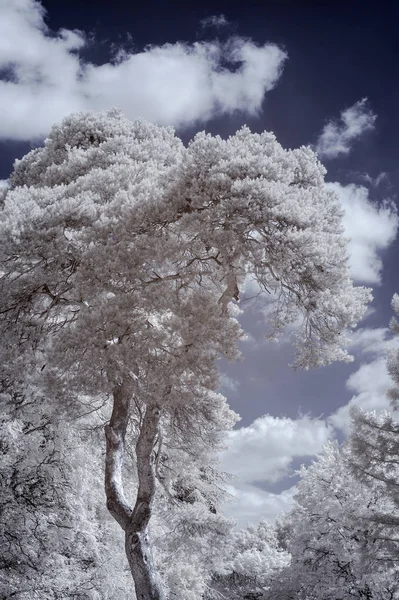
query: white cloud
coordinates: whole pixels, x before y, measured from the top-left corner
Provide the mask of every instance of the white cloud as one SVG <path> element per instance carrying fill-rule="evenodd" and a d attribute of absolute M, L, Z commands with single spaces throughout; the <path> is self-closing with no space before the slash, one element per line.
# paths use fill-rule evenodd
<path fill-rule="evenodd" d="M 392 384 L 386 365 L 386 353 L 389 348 L 397 347 L 399 342 L 398 338 L 389 339 L 390 331 L 386 328 L 366 328 L 357 331 L 352 335 L 351 348 L 356 349 L 363 355 L 373 355 L 373 360 L 367 363 L 363 363 L 357 370 L 350 375 L 346 383 L 347 389 L 354 393 L 349 403 L 339 408 L 328 420 L 330 424 L 346 433 L 350 432 L 350 408 L 355 405 L 367 411 L 391 410 L 390 403 L 386 395 L 388 387 Z"/>
<path fill-rule="evenodd" d="M 383 171 L 374 176 L 370 175 L 369 173 L 356 170 L 346 169 L 342 174 L 342 178 L 347 182 L 363 184 L 376 189 L 381 187 L 387 189 L 392 189 L 392 184 L 388 172 Z"/>
<path fill-rule="evenodd" d="M 43 19 L 45 10 L 36 0 L 2 0 L 0 7 L 0 68 L 9 76 L 0 83 L 0 137 L 23 140 L 45 137 L 51 125 L 69 113 L 84 110 L 97 110 L 118 106 L 130 118 L 141 117 L 156 123 L 186 126 L 199 121 L 205 121 L 220 114 L 241 111 L 254 115 L 260 110 L 265 93 L 275 87 L 287 55 L 274 44 L 258 45 L 250 41 L 236 37 L 223 44 L 218 41 L 189 44 L 179 43 L 148 47 L 141 52 L 133 53 L 115 50 L 115 60 L 99 66 L 85 62 L 78 53 L 88 44 L 85 35 L 80 31 L 61 30 L 55 35 L 47 29 Z M 230 66 L 231 70 L 221 64 Z"/>
<path fill-rule="evenodd" d="M 342 155 L 347 155 L 352 148 L 353 143 L 366 132 L 374 129 L 375 125 L 376 115 L 367 107 L 367 99 L 365 98 L 356 103 L 348 109 L 342 111 L 340 117 L 340 122 L 334 121 L 329 121 L 325 126 L 318 140 L 315 148 L 320 158 L 327 159 L 332 159 Z"/>
<path fill-rule="evenodd" d="M 225 27 L 230 24 L 229 23 L 224 14 L 219 14 L 221 15 L 215 15 L 207 17 L 201 20 L 200 22 L 203 28 L 211 27 L 218 28 Z"/>
<path fill-rule="evenodd" d="M 227 441 L 228 449 L 223 452 L 221 458 L 221 465 L 224 470 L 237 476 L 239 483 L 267 482 L 274 483 L 286 475 L 288 467 L 295 457 L 312 456 L 319 453 L 331 434 L 331 429 L 325 421 L 304 416 L 296 419 L 273 417 L 268 414 L 255 420 L 250 426 L 244 427 L 231 431 Z"/>
<path fill-rule="evenodd" d="M 390 403 L 386 396 L 387 389 L 392 384 L 387 370 L 385 357 L 380 357 L 369 363 L 362 364 L 358 370 L 351 374 L 346 383 L 347 388 L 354 393 L 349 403 L 338 409 L 328 420 L 331 425 L 349 434 L 350 426 L 350 408 L 355 405 L 367 411 L 377 410 L 390 409 Z"/>
<path fill-rule="evenodd" d="M 8 188 L 8 184 L 9 186 L 8 180 L 2 179 L 0 179 L 0 192 L 3 188 L 4 189 Z"/>
<path fill-rule="evenodd" d="M 381 282 L 381 275 L 382 263 L 379 253 L 387 248 L 395 239 L 398 227 L 398 216 L 393 203 L 374 204 L 370 201 L 367 188 L 353 184 L 344 186 L 337 182 L 326 184 L 329 188 L 337 193 L 345 212 L 344 219 L 345 235 L 350 238 L 349 248 L 351 275 L 354 280 L 369 284 L 377 284 Z"/>
<path fill-rule="evenodd" d="M 266 415 L 255 420 L 250 426 L 231 431 L 227 439 L 228 449 L 221 454 L 221 469 L 235 476 L 228 489 L 233 499 L 225 505 L 224 513 L 234 519 L 239 527 L 244 527 L 249 523 L 256 523 L 262 518 L 273 520 L 282 512 L 288 511 L 292 505 L 295 486 L 276 494 L 258 487 L 261 482 L 274 483 L 286 476 L 289 466 L 294 458 L 313 456 L 320 452 L 332 433 L 333 427 L 322 420 L 305 416 L 295 419 L 274 417 Z"/>
<path fill-rule="evenodd" d="M 365 182 L 374 187 L 378 187 L 383 184 L 388 185 L 390 184 L 390 180 L 388 174 L 385 172 L 381 172 L 374 178 L 369 175 L 370 174 L 364 173 L 359 175 L 361 179 L 363 179 Z"/>
<path fill-rule="evenodd" d="M 236 486 L 229 486 L 227 491 L 231 494 L 232 498 L 225 506 L 223 511 L 226 516 L 235 520 L 238 528 L 244 528 L 250 523 L 258 523 L 262 518 L 273 522 L 281 513 L 290 511 L 293 504 L 293 498 L 296 492 L 296 488 L 292 487 L 278 494 L 265 491 L 255 486 L 243 483 Z"/>
<path fill-rule="evenodd" d="M 378 328 L 360 328 L 353 332 L 350 337 L 350 344 L 349 346 L 352 351 L 363 354 L 384 355 L 386 348 L 387 340 L 389 333 L 389 329 L 380 327 Z"/>

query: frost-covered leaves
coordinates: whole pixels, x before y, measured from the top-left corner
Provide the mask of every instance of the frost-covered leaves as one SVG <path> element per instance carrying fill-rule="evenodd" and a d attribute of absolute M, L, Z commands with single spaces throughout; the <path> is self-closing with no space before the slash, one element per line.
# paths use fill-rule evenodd
<path fill-rule="evenodd" d="M 213 372 L 212 364 L 217 355 L 237 356 L 236 343 L 241 334 L 229 303 L 238 298 L 246 277 L 255 277 L 261 289 L 272 296 L 276 304 L 268 323 L 272 333 L 301 316 L 303 325 L 298 332 L 299 366 L 308 367 L 346 358 L 343 335 L 346 328 L 353 326 L 363 314 L 369 292 L 352 286 L 347 271 L 346 242 L 342 236 L 341 213 L 336 197 L 323 186 L 324 169 L 308 147 L 286 152 L 271 134 L 252 134 L 246 127 L 227 140 L 199 133 L 186 149 L 170 129 L 124 119 L 116 110 L 98 115 L 89 113 L 70 116 L 53 129 L 47 142 L 17 163 L 4 199 L 1 230 L 1 313 L 6 327 L 12 328 L 18 340 L 46 346 L 59 373 L 69 373 L 69 384 L 93 394 L 109 388 L 108 382 L 132 374 L 147 386 L 150 396 L 160 391 L 149 385 L 148 373 L 158 369 L 157 381 L 169 381 L 172 374 L 195 377 L 200 387 L 216 386 L 204 374 Z"/>
<path fill-rule="evenodd" d="M 256 527 L 252 526 L 232 533 L 224 550 L 223 561 L 220 561 L 219 568 L 215 570 L 212 584 L 206 598 L 218 598 L 218 592 L 231 600 L 245 598 L 266 598 L 273 581 L 285 567 L 289 564 L 290 556 L 279 544 L 276 527 L 272 524 L 262 520 Z"/>
<path fill-rule="evenodd" d="M 351 454 L 348 447 L 341 448 L 335 443 L 329 443 L 319 457 L 310 467 L 302 469 L 302 479 L 298 486 L 297 503 L 290 515 L 283 518 L 281 523 L 283 544 L 291 554 L 291 563 L 274 581 L 271 595 L 274 599 L 315 600 L 322 598 L 326 600 L 349 600 L 355 597 L 383 600 L 399 598 L 398 565 L 395 554 L 392 529 L 388 537 L 376 519 L 376 515 L 385 509 L 391 512 L 392 520 L 396 520 L 396 510 L 388 495 L 381 487 L 370 486 L 355 476 L 351 467 Z"/>
<path fill-rule="evenodd" d="M 217 360 L 221 355 L 233 360 L 238 357 L 237 343 L 242 334 L 237 319 L 237 300 L 248 277 L 255 278 L 260 290 L 274 300 L 267 324 L 271 334 L 277 334 L 286 324 L 302 319 L 298 334 L 298 366 L 309 367 L 349 358 L 344 350 L 346 329 L 354 326 L 364 313 L 369 291 L 353 287 L 348 275 L 345 240 L 342 236 L 341 213 L 337 199 L 324 186 L 324 169 L 308 147 L 286 152 L 271 134 L 253 134 L 245 127 L 227 140 L 199 133 L 186 149 L 171 129 L 126 120 L 118 111 L 73 115 L 54 128 L 44 146 L 17 162 L 8 188 L 2 192 L 0 228 L 0 322 L 6 363 L 33 370 L 35 379 L 46 390 L 45 397 L 65 406 L 83 395 L 107 399 L 114 387 L 128 380 L 133 396 L 131 417 L 139 431 L 145 405 L 157 403 L 161 409 L 161 426 L 156 446 L 158 475 L 168 493 L 175 496 L 176 470 L 172 477 L 164 472 L 177 466 L 176 447 L 187 457 L 202 456 L 207 466 L 204 448 L 219 449 L 225 432 L 236 420 L 222 396 L 216 393 L 218 382 Z M 218 515 L 212 511 L 218 493 L 211 500 L 198 473 L 196 481 L 182 482 L 184 494 L 195 495 L 195 503 L 185 502 L 184 511 L 195 521 L 212 523 L 211 531 L 218 531 Z M 162 433 L 166 442 L 161 450 Z"/>
<path fill-rule="evenodd" d="M 390 397 L 393 407 L 397 409 L 399 406 L 399 352 L 398 348 L 392 348 L 389 352 L 387 358 L 387 363 L 388 371 L 392 379 L 393 385 L 389 390 L 387 395 Z M 399 332 L 399 324 L 395 316 L 391 318 L 390 325 L 390 329 L 395 336 L 398 336 Z M 399 314 L 399 294 L 394 294 L 391 305 L 397 317 Z"/>
<path fill-rule="evenodd" d="M 346 249 L 346 241 L 342 235 L 342 213 L 335 196 L 324 187 L 324 169 L 310 149 L 305 147 L 292 151 L 285 151 L 271 133 L 253 134 L 245 127 L 227 140 L 201 133 L 196 136 L 183 156 L 180 181 L 176 183 L 176 193 L 180 195 L 184 221 L 191 230 L 201 230 L 201 240 L 217 250 L 233 274 L 239 289 L 247 276 L 254 277 L 261 290 L 272 295 L 275 301 L 268 324 L 272 334 L 276 334 L 289 323 L 301 317 L 303 322 L 297 334 L 298 364 L 303 367 L 316 366 L 348 357 L 343 350 L 344 341 L 340 336 L 346 327 L 353 327 L 362 315 L 369 293 L 361 288 L 353 288 L 348 276 Z"/>
<path fill-rule="evenodd" d="M 375 533 L 372 545 L 364 546 L 364 562 L 376 571 L 385 571 L 391 574 L 392 581 L 399 582 L 399 458 L 399 423 L 392 413 L 386 412 L 378 415 L 374 412 L 365 412 L 356 408 L 352 413 L 352 432 L 349 440 L 350 446 L 350 466 L 356 478 L 377 496 L 379 500 L 368 512 L 370 523 Z M 395 598 L 399 597 L 399 584 L 395 589 L 396 594 Z"/>
<path fill-rule="evenodd" d="M 381 415 L 374 412 L 366 412 L 354 407 L 352 411 L 352 432 L 350 438 L 350 445 L 352 453 L 352 467 L 358 478 L 375 486 L 383 485 L 390 493 L 393 500 L 397 502 L 399 508 L 399 423 L 391 413 L 384 411 Z"/>
<path fill-rule="evenodd" d="M 225 487 L 227 476 L 219 471 L 217 452 L 219 442 L 220 428 L 213 432 L 209 424 L 198 425 L 200 429 L 192 428 L 189 438 L 181 433 L 179 437 L 177 427 L 169 428 L 164 423 L 165 437 L 162 443 L 160 455 L 156 457 L 159 486 L 154 505 L 154 513 L 150 528 L 156 563 L 168 596 L 183 598 L 187 600 L 199 600 L 209 586 L 214 572 L 219 569 L 225 558 L 224 550 L 228 542 L 233 523 L 224 516 L 219 508 L 226 497 Z"/>
<path fill-rule="evenodd" d="M 102 600 L 106 598 L 117 600 L 130 598 L 131 582 L 120 564 L 123 554 L 116 548 L 110 556 L 108 548 L 118 534 L 107 519 L 103 499 L 101 469 L 101 458 L 88 434 L 79 429 L 77 423 L 69 424 L 62 417 L 62 408 L 49 401 L 32 386 L 23 385 L 5 378 L 4 371 L 0 398 L 1 412 L 0 435 L 1 466 L 0 475 L 0 598 L 19 598 L 23 600 L 52 600 L 57 599 Z M 119 575 L 115 576 L 115 564 L 118 564 Z"/>

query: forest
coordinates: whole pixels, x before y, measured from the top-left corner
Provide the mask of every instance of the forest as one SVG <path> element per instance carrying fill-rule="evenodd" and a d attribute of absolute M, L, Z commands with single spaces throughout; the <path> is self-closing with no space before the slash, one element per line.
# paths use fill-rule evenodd
<path fill-rule="evenodd" d="M 254 134 L 245 126 L 227 139 L 200 132 L 185 146 L 171 128 L 128 119 L 115 108 L 104 113 L 75 113 L 53 127 L 44 144 L 17 161 L 7 186 L 0 190 L 0 313 L 1 343 L 0 599 L 5 600 L 390 600 L 399 599 L 399 422 L 394 415 L 399 397 L 399 352 L 395 345 L 399 325 L 394 316 L 389 324 L 394 345 L 385 357 L 392 384 L 389 393 L 392 410 L 381 413 L 352 409 L 352 432 L 344 442 L 330 441 L 310 465 L 302 467 L 293 509 L 277 518 L 240 529 L 223 512 L 230 474 L 220 469 L 220 454 L 238 417 L 220 391 L 219 359 L 239 360 L 244 304 L 240 302 L 249 284 L 268 306 L 264 314 L 264 335 L 277 340 L 287 329 L 295 333 L 295 369 L 317 369 L 338 361 L 349 361 L 348 339 L 368 308 L 372 291 L 351 282 L 342 208 L 334 191 L 325 185 L 325 169 L 309 146 L 286 151 L 271 133 Z M 392 313 L 399 316 L 399 295 L 392 298 Z"/>

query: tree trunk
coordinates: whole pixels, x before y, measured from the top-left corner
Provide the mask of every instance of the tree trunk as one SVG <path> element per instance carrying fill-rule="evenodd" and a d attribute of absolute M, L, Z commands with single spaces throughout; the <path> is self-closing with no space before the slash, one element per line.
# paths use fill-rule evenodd
<path fill-rule="evenodd" d="M 125 547 L 128 560 L 135 583 L 136 594 L 137 600 L 164 600 L 165 597 L 158 580 L 152 556 L 151 546 L 149 542 L 148 527 L 152 511 L 152 505 L 155 494 L 155 467 L 153 463 L 153 450 L 157 434 L 160 416 L 160 409 L 155 406 L 147 406 L 136 447 L 137 466 L 139 486 L 135 506 L 125 533 Z"/>
<path fill-rule="evenodd" d="M 155 468 L 153 462 L 153 451 L 157 434 L 160 416 L 160 409 L 153 405 L 147 406 L 136 445 L 136 453 L 138 477 L 138 489 L 135 505 L 132 510 L 124 496 L 122 476 L 125 438 L 132 392 L 126 381 L 114 388 L 114 403 L 110 423 L 105 427 L 106 443 L 105 488 L 107 500 L 107 507 L 111 514 L 125 532 L 125 549 L 135 586 L 137 600 L 164 600 L 165 596 L 160 585 L 155 568 L 148 533 L 148 527 L 152 511 L 152 505 L 155 493 Z"/>

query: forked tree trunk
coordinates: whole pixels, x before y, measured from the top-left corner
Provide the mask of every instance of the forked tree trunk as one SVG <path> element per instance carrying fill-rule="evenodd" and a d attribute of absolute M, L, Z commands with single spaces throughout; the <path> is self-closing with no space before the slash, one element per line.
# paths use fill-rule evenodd
<path fill-rule="evenodd" d="M 155 406 L 147 406 L 136 446 L 136 451 L 138 478 L 138 489 L 135 505 L 132 510 L 124 495 L 122 476 L 122 470 L 126 430 L 128 422 L 131 397 L 131 390 L 128 382 L 116 386 L 114 390 L 114 403 L 110 423 L 105 427 L 106 447 L 105 485 L 108 510 L 125 532 L 125 549 L 134 582 L 137 600 L 164 600 L 165 596 L 159 582 L 155 568 L 148 536 L 148 525 L 150 520 L 155 492 L 155 470 L 153 462 L 153 451 L 158 429 L 160 414 L 159 408 Z"/>

